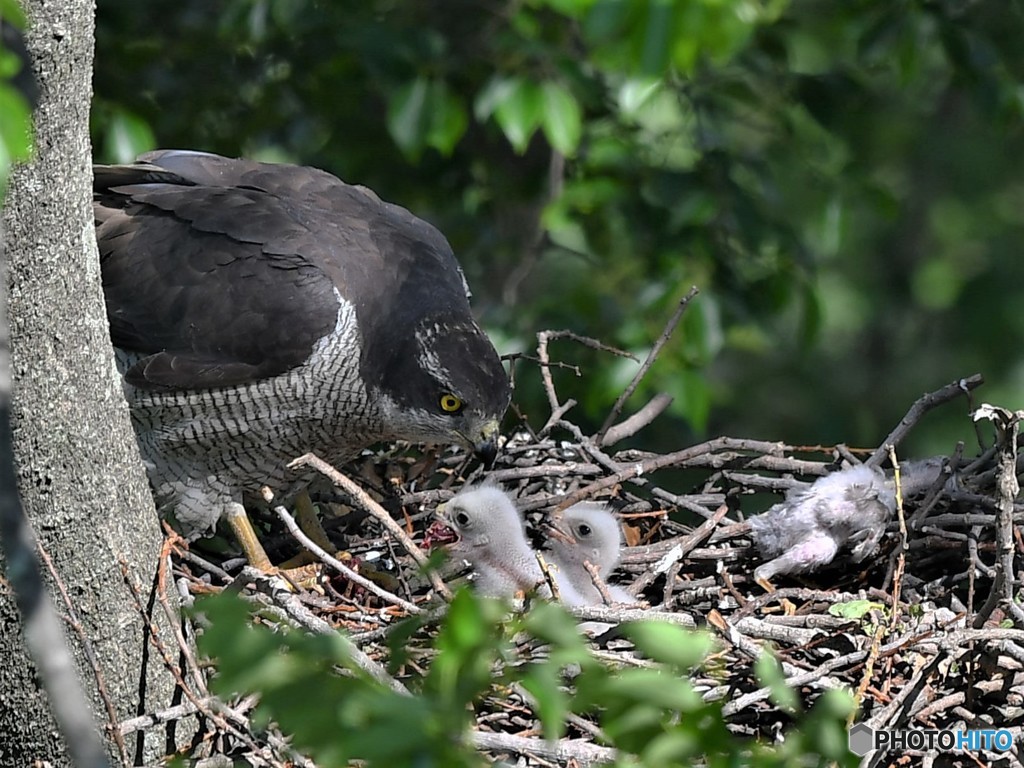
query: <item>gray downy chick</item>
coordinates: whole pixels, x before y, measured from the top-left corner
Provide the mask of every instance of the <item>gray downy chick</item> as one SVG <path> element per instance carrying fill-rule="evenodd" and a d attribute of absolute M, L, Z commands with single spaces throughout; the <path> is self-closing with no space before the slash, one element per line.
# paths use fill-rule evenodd
<path fill-rule="evenodd" d="M 588 562 L 595 567 L 601 579 L 605 581 L 618 564 L 621 556 L 622 535 L 619 523 L 606 505 L 594 502 L 581 502 L 565 510 L 557 524 L 550 527 L 548 549 L 545 554 L 557 568 L 559 588 L 566 581 L 572 590 L 564 590 L 563 602 L 578 605 L 602 605 L 606 603 L 584 563 Z M 611 598 L 615 603 L 636 604 L 638 600 L 623 588 L 613 585 L 606 585 Z M 575 598 L 581 602 L 570 603 Z"/>
<path fill-rule="evenodd" d="M 752 537 L 762 555 L 769 560 L 754 571 L 755 579 L 762 584 L 777 575 L 813 571 L 830 563 L 842 547 L 849 546 L 853 561 L 861 562 L 876 551 L 896 507 L 895 482 L 879 469 L 862 464 L 829 474 L 810 485 L 791 489 L 783 501 L 749 520 Z M 942 469 L 941 461 L 930 459 L 918 462 L 905 462 L 901 474 L 901 488 L 905 498 L 934 484 Z"/>

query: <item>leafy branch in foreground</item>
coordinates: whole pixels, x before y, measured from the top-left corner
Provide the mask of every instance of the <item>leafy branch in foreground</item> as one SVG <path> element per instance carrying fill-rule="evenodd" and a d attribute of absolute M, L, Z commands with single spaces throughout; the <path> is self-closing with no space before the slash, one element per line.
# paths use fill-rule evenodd
<path fill-rule="evenodd" d="M 221 696 L 257 693 L 261 698 L 253 716 L 261 727 L 273 723 L 292 738 L 294 746 L 325 768 L 360 760 L 368 765 L 475 766 L 487 764 L 478 749 L 486 740 L 475 738 L 476 708 L 503 698 L 510 689 L 524 690 L 550 741 L 562 737 L 578 715 L 588 718 L 607 745 L 606 760 L 613 765 L 663 767 L 701 762 L 711 766 L 783 766 L 799 759 L 802 765 L 856 764 L 847 749 L 845 726 L 853 704 L 849 694 L 833 690 L 821 695 L 809 711 L 801 713 L 798 695 L 785 687 L 777 664 L 769 657 L 757 667 L 762 684 L 771 686 L 775 700 L 793 715 L 793 725 L 779 744 L 766 745 L 732 735 L 725 723 L 719 702 L 707 702 L 689 677 L 697 667 L 714 668 L 715 652 L 710 635 L 654 621 L 621 624 L 621 636 L 635 646 L 639 667 L 614 666 L 595 657 L 576 628 L 575 620 L 559 606 L 540 602 L 522 615 L 509 615 L 504 605 L 463 591 L 458 592 L 430 645 L 416 643 L 427 620 L 417 617 L 398 625 L 391 639 L 391 669 L 411 691 L 407 696 L 371 678 L 350 660 L 340 636 L 308 634 L 253 621 L 248 605 L 233 596 L 221 595 L 196 602 L 209 623 L 199 640 L 200 651 L 216 660 L 218 672 L 211 687 Z"/>

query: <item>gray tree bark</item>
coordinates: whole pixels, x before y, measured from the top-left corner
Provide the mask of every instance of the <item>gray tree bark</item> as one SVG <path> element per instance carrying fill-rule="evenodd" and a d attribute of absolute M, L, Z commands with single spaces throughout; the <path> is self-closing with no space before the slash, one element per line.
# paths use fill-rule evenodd
<path fill-rule="evenodd" d="M 171 704 L 173 682 L 147 635 L 152 622 L 138 611 L 131 584 L 156 619 L 152 598 L 162 536 L 133 437 L 108 336 L 91 213 L 91 153 L 88 130 L 93 52 L 93 8 L 90 0 L 24 0 L 32 25 L 27 38 L 42 93 L 36 116 L 35 160 L 13 173 L 4 209 L 5 255 L 8 260 L 14 403 L 12 419 L 18 486 L 30 522 L 54 566 L 55 577 L 49 585 L 59 612 L 79 625 L 66 624 L 67 635 L 83 682 L 113 761 L 150 762 L 167 751 L 163 737 L 117 745 L 115 722 Z M 0 589 L 0 766 L 67 765 L 71 762 L 34 668 L 26 654 L 17 607 L 8 589 Z M 165 625 L 161 632 L 164 646 L 175 648 Z M 59 583 L 69 599 L 53 588 Z"/>

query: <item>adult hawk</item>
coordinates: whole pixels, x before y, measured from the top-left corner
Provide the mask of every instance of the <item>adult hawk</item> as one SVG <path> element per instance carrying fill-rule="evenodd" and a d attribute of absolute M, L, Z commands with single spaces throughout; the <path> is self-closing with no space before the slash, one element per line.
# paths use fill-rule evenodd
<path fill-rule="evenodd" d="M 307 480 L 286 469 L 288 461 L 311 450 L 332 463 L 340 463 L 376 441 L 395 440 L 466 443 L 486 458 L 493 458 L 498 425 L 510 399 L 509 381 L 495 350 L 471 314 L 466 283 L 448 242 L 432 225 L 360 188 L 314 168 L 230 159 L 207 153 L 170 150 L 144 154 L 135 165 L 96 166 L 94 206 L 105 296 L 112 338 L 138 441 L 160 511 L 172 514 L 187 536 L 202 535 L 227 511 L 231 520 L 244 516 L 242 501 L 266 485 L 287 493 Z"/>

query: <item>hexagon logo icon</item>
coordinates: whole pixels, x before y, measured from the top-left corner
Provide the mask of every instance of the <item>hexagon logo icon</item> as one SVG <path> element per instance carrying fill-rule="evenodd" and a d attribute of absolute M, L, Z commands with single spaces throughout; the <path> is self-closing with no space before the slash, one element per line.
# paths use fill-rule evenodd
<path fill-rule="evenodd" d="M 850 751 L 857 756 L 862 757 L 872 750 L 874 729 L 863 723 L 857 723 L 848 731 L 848 742 Z"/>

